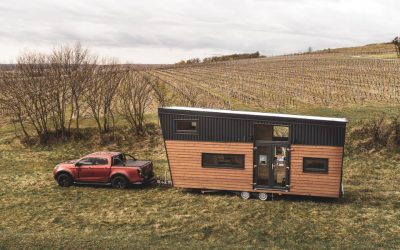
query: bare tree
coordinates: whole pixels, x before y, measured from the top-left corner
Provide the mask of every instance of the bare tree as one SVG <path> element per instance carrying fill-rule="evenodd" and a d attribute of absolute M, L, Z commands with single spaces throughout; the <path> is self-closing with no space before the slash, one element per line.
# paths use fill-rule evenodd
<path fill-rule="evenodd" d="M 75 116 L 75 122 L 77 131 L 79 134 L 79 123 L 81 104 L 82 106 L 81 98 L 86 90 L 88 83 L 93 76 L 96 65 L 97 58 L 89 53 L 88 49 L 83 49 L 80 43 L 77 43 L 72 46 L 63 46 L 57 49 L 54 49 L 50 57 L 53 72 L 52 73 L 55 79 L 55 83 L 59 86 L 60 91 L 64 90 L 64 87 L 68 89 L 70 109 L 70 114 L 68 124 L 68 130 L 69 132 L 74 114 Z M 65 107 L 61 107 L 59 108 L 63 115 L 63 119 L 65 122 Z M 62 126 L 63 131 L 66 129 Z"/>
<path fill-rule="evenodd" d="M 113 61 L 103 61 L 102 65 L 97 66 L 93 73 L 93 77 L 91 77 L 88 83 L 87 91 L 85 93 L 84 98 L 86 103 L 89 107 L 96 122 L 100 134 L 109 132 L 110 118 L 113 119 L 112 105 L 119 85 L 123 77 L 124 72 L 116 62 L 117 61 L 111 60 Z"/>
<path fill-rule="evenodd" d="M 394 44 L 396 51 L 398 57 L 400 58 L 400 37 L 395 37 L 392 41 L 393 45 Z"/>
<path fill-rule="evenodd" d="M 34 128 L 41 142 L 46 142 L 49 135 L 49 118 L 54 107 L 54 103 L 52 101 L 55 88 L 51 85 L 52 83 L 48 77 L 49 65 L 46 55 L 37 53 L 26 53 L 18 58 L 18 64 L 16 70 L 16 76 L 11 78 L 8 84 L 10 85 L 7 93 L 12 93 L 20 104 L 19 108 L 21 114 L 24 114 L 27 120 Z M 56 127 L 59 125 L 55 124 L 53 125 Z"/>
<path fill-rule="evenodd" d="M 15 85 L 19 79 L 15 72 L 10 72 L 0 71 L 0 89 L 3 91 L 0 91 L 0 103 L 3 109 L 8 111 L 4 114 L 10 117 L 12 121 L 17 120 L 21 128 L 25 138 L 29 140 L 30 136 L 25 127 L 25 123 L 26 119 L 24 115 L 23 109 L 24 109 L 20 99 L 21 96 Z"/>
<path fill-rule="evenodd" d="M 160 107 L 165 107 L 169 102 L 172 97 L 169 95 L 168 90 L 167 84 L 158 77 L 154 75 L 151 74 L 149 70 L 144 70 L 146 71 L 142 71 L 142 73 L 147 80 L 148 78 L 148 83 L 149 83 L 153 91 L 152 91 L 155 98 L 157 102 Z"/>
<path fill-rule="evenodd" d="M 126 74 L 119 90 L 119 101 L 121 113 L 130 125 L 132 131 L 137 135 L 144 134 L 145 130 L 144 123 L 145 119 L 144 118 L 145 111 L 150 107 L 152 99 L 151 95 L 153 91 L 153 86 L 151 80 L 149 76 L 144 74 L 139 71 L 134 71 L 132 70 Z"/>

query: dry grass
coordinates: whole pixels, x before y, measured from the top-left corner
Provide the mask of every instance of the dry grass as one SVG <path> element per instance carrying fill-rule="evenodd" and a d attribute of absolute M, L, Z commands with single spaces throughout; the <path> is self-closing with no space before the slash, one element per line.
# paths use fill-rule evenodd
<path fill-rule="evenodd" d="M 0 131 L 0 248 L 14 249 L 27 248 L 95 248 L 188 248 L 192 249 L 207 248 L 243 249 L 264 248 L 286 249 L 301 248 L 357 248 L 361 249 L 398 248 L 400 241 L 400 193 L 396 186 L 400 179 L 400 165 L 394 156 L 364 155 L 347 154 L 345 161 L 345 198 L 338 200 L 302 197 L 277 197 L 274 201 L 264 202 L 254 199 L 245 201 L 234 195 L 225 192 L 203 195 L 196 191 L 168 188 L 147 187 L 116 190 L 106 187 L 83 186 L 67 188 L 59 188 L 52 177 L 52 168 L 58 162 L 79 156 L 91 151 L 107 149 L 120 149 L 154 161 L 157 174 L 163 174 L 166 162 L 160 137 L 132 139 L 127 137 L 123 143 L 99 147 L 96 138 L 78 143 L 72 142 L 27 148 L 14 139 L 12 127 L 3 125 Z M 94 128 L 86 128 L 87 133 L 95 132 Z"/>

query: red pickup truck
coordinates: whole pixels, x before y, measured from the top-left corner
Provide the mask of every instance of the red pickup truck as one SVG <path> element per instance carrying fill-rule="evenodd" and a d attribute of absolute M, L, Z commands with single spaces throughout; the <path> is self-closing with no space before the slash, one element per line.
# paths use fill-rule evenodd
<path fill-rule="evenodd" d="M 130 155 L 118 152 L 97 152 L 85 156 L 80 159 L 72 160 L 56 165 L 53 171 L 54 178 L 61 187 L 68 187 L 74 183 L 85 183 L 110 184 L 116 188 L 125 188 L 130 184 L 140 184 L 150 182 L 154 176 L 153 171 L 153 165 L 151 161 L 140 161 L 131 156 Z"/>

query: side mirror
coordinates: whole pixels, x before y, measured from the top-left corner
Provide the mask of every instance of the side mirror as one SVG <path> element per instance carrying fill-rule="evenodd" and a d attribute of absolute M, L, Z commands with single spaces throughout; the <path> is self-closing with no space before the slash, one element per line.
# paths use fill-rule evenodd
<path fill-rule="evenodd" d="M 80 167 L 81 165 L 78 161 L 75 165 L 76 167 Z"/>

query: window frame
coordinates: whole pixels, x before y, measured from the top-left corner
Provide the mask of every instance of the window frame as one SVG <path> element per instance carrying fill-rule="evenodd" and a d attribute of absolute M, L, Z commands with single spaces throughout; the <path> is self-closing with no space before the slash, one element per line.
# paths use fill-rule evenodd
<path fill-rule="evenodd" d="M 198 134 L 199 130 L 198 129 L 198 119 L 175 119 L 174 122 L 175 128 L 175 132 L 178 134 Z M 194 130 L 179 130 L 178 127 L 178 122 L 196 122 L 196 129 Z"/>
<path fill-rule="evenodd" d="M 317 173 L 328 174 L 329 168 L 329 158 L 313 157 L 303 157 L 303 172 L 306 173 Z M 325 167 L 324 169 L 308 168 L 305 166 L 306 160 L 310 160 L 308 159 L 313 160 L 323 160 L 325 165 Z"/>
<path fill-rule="evenodd" d="M 221 153 L 214 153 L 202 152 L 201 155 L 201 167 L 204 168 L 226 169 L 230 169 L 243 170 L 245 169 L 245 154 L 239 154 Z M 224 155 L 239 156 L 243 159 L 241 159 L 241 164 L 240 166 L 230 165 L 226 165 L 208 164 L 204 164 L 204 156 L 206 155 Z"/>

